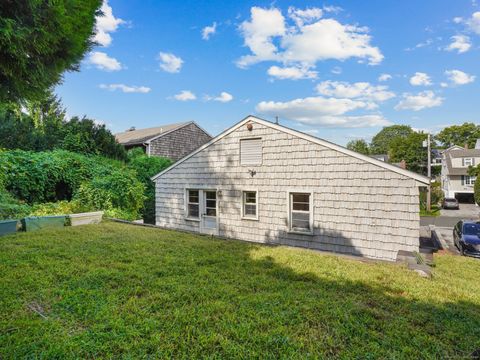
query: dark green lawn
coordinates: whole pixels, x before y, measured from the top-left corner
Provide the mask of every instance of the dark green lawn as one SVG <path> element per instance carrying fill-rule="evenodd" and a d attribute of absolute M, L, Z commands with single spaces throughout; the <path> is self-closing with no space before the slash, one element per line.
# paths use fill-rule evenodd
<path fill-rule="evenodd" d="M 19 234 L 0 238 L 0 358 L 188 358 L 316 358 L 321 357 L 358 358 L 443 358 L 464 356 L 480 348 L 480 261 L 446 255 L 437 255 L 433 280 L 426 280 L 398 265 L 362 262 L 300 249 L 264 246 L 115 223 Z"/>

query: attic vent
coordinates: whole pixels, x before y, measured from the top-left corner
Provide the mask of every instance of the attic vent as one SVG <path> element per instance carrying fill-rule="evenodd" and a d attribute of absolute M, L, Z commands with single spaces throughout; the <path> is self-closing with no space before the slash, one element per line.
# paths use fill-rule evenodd
<path fill-rule="evenodd" d="M 241 165 L 260 165 L 262 162 L 262 138 L 256 138 L 254 139 L 246 139 L 240 140 L 240 161 Z"/>
<path fill-rule="evenodd" d="M 133 126 L 131 127 L 126 131 L 134 131 L 137 129 Z"/>

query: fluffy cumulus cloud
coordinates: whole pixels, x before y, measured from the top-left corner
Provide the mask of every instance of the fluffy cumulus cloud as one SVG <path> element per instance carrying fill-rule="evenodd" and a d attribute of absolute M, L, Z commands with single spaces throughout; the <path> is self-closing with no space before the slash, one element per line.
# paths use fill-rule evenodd
<path fill-rule="evenodd" d="M 273 116 L 278 116 L 306 124 L 317 125 L 329 127 L 359 127 L 382 126 L 390 124 L 381 114 L 354 115 L 347 115 L 348 112 L 361 109 L 370 109 L 371 104 L 367 102 L 345 98 L 341 99 L 335 98 L 328 98 L 320 96 L 312 97 L 300 98 L 285 102 L 263 101 L 256 106 L 256 111 L 262 114 Z"/>
<path fill-rule="evenodd" d="M 388 86 L 378 85 L 373 85 L 367 82 L 362 82 L 352 83 L 333 81 L 328 80 L 320 83 L 317 85 L 316 89 L 319 94 L 339 98 L 355 98 L 367 101 L 382 102 L 395 97 L 394 93 L 388 90 Z"/>
<path fill-rule="evenodd" d="M 326 9 L 314 8 L 309 8 L 302 10 L 290 7 L 286 18 L 278 8 L 271 8 L 251 7 L 251 18 L 240 25 L 239 29 L 244 39 L 244 43 L 251 53 L 240 58 L 237 62 L 238 67 L 245 67 L 262 61 L 275 61 L 283 64 L 284 68 L 290 68 L 294 67 L 305 69 L 314 68 L 317 62 L 330 59 L 343 60 L 354 58 L 376 65 L 382 61 L 383 56 L 378 48 L 371 45 L 371 38 L 367 28 L 354 25 L 343 24 L 332 18 L 323 18 Z"/>
<path fill-rule="evenodd" d="M 116 31 L 119 25 L 123 24 L 126 22 L 119 18 L 114 17 L 112 9 L 109 5 L 107 0 L 104 1 L 101 7 L 102 15 L 96 17 L 96 31 L 93 40 L 100 45 L 105 47 L 110 45 L 112 41 L 111 33 Z"/>
<path fill-rule="evenodd" d="M 317 72 L 311 70 L 307 67 L 297 67 L 295 66 L 287 67 L 271 66 L 267 72 L 271 77 L 283 80 L 284 79 L 296 80 L 303 79 L 313 79 L 317 78 Z"/>
<path fill-rule="evenodd" d="M 451 37 L 451 43 L 444 49 L 447 51 L 457 51 L 458 53 L 462 53 L 466 52 L 470 49 L 472 45 L 469 37 L 465 35 L 456 35 Z"/>
<path fill-rule="evenodd" d="M 215 96 L 205 95 L 205 100 L 210 101 L 216 101 L 220 102 L 225 103 L 229 102 L 233 100 L 233 96 L 227 92 L 223 91 L 224 92 L 221 92 L 219 96 Z"/>
<path fill-rule="evenodd" d="M 125 93 L 149 93 L 151 90 L 151 88 L 144 86 L 130 86 L 123 84 L 100 84 L 99 87 L 106 90 L 113 91 L 119 90 Z"/>
<path fill-rule="evenodd" d="M 393 78 L 392 77 L 390 74 L 384 73 L 379 76 L 378 81 L 383 82 L 387 81 Z"/>
<path fill-rule="evenodd" d="M 108 71 L 117 71 L 122 69 L 121 63 L 113 57 L 109 57 L 106 53 L 102 52 L 92 52 L 86 61 L 101 70 Z"/>
<path fill-rule="evenodd" d="M 209 40 L 211 36 L 215 34 L 216 32 L 217 23 L 215 21 L 211 26 L 207 26 L 202 29 L 202 39 L 205 40 Z"/>
<path fill-rule="evenodd" d="M 467 29 L 476 34 L 480 35 L 480 11 L 478 11 L 473 13 L 471 17 L 465 19 L 461 17 L 456 17 L 452 20 L 457 24 L 462 23 L 466 25 Z"/>
<path fill-rule="evenodd" d="M 409 81 L 411 85 L 416 86 L 428 86 L 432 85 L 431 79 L 430 78 L 428 74 L 420 72 L 416 72 L 410 79 Z"/>
<path fill-rule="evenodd" d="M 448 70 L 444 72 L 446 73 L 445 74 L 449 80 L 453 85 L 464 85 L 472 82 L 476 79 L 474 75 L 470 75 L 462 71 L 458 70 Z"/>
<path fill-rule="evenodd" d="M 179 73 L 184 62 L 180 57 L 178 57 L 171 53 L 160 52 L 158 56 L 159 64 L 160 68 L 167 72 L 172 73 Z"/>
<path fill-rule="evenodd" d="M 183 101 L 189 101 L 194 100 L 196 99 L 196 95 L 192 92 L 189 90 L 184 90 L 177 94 L 172 97 L 176 100 Z"/>
<path fill-rule="evenodd" d="M 419 111 L 423 109 L 429 108 L 436 107 L 441 105 L 444 99 L 438 96 L 432 91 L 424 91 L 417 94 L 408 94 L 410 93 L 403 94 L 402 100 L 395 106 L 395 110 L 408 110 Z"/>

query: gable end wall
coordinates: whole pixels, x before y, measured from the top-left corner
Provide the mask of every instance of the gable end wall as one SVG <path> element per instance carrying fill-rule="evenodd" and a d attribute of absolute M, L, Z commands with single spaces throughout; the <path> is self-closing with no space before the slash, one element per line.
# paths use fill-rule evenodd
<path fill-rule="evenodd" d="M 253 131 L 249 131 L 243 126 L 181 163 L 156 179 L 156 224 L 169 228 L 193 231 L 199 231 L 199 223 L 185 219 L 185 188 L 207 188 L 221 190 L 218 200 L 219 236 L 257 242 L 281 244 L 364 256 L 378 259 L 395 260 L 398 250 L 418 251 L 419 239 L 419 213 L 418 200 L 419 190 L 416 180 L 306 140 L 254 122 Z M 313 235 L 301 235 L 288 232 L 288 191 L 313 191 Z M 263 161 L 261 165 L 242 166 L 239 162 L 239 142 L 241 138 L 262 137 L 263 151 Z M 242 190 L 258 189 L 258 221 L 241 218 Z M 247 170 L 255 170 L 257 174 L 253 178 Z"/>

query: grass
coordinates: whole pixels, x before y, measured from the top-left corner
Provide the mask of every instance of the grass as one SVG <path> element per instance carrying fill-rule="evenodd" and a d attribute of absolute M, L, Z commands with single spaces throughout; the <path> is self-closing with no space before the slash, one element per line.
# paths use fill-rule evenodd
<path fill-rule="evenodd" d="M 228 241 L 182 233 L 107 222 L 103 224 L 19 234 L 0 238 L 0 358 L 237 358 L 445 358 L 466 356 L 480 347 L 480 261 L 449 255 L 437 255 L 433 280 L 424 279 L 402 266 L 383 263 L 370 263 L 294 248 L 265 246 L 236 241 Z"/>
<path fill-rule="evenodd" d="M 441 208 L 439 205 L 433 204 L 431 205 L 431 209 L 432 210 L 428 211 L 424 208 L 421 207 L 420 210 L 420 216 L 425 217 L 432 217 L 440 216 L 441 214 Z"/>

